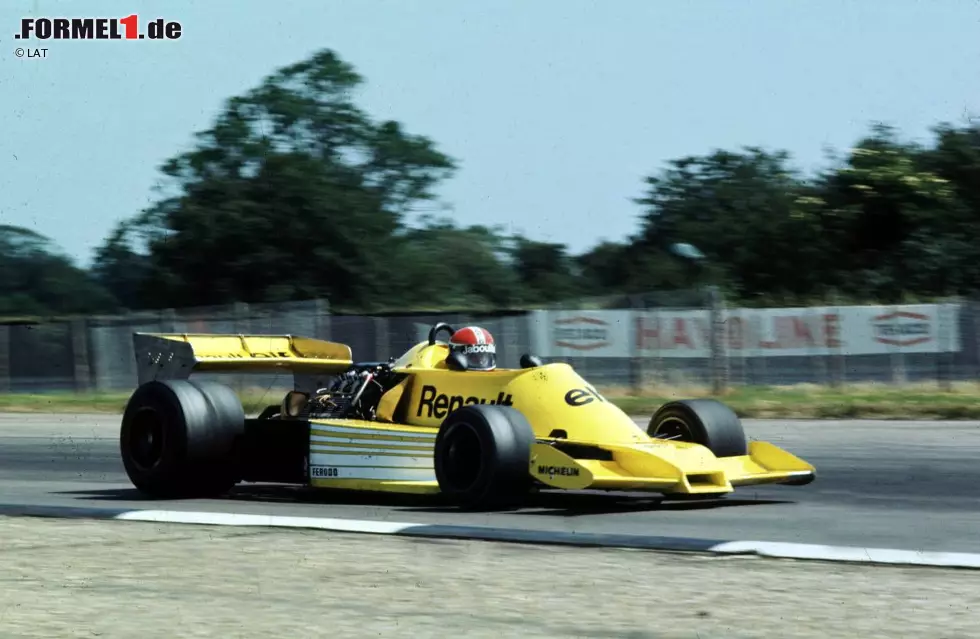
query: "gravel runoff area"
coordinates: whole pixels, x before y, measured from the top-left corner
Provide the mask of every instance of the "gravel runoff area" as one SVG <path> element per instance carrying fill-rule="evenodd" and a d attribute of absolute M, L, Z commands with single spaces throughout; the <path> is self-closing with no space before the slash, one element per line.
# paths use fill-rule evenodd
<path fill-rule="evenodd" d="M 955 638 L 975 637 L 980 625 L 980 579 L 975 571 L 852 565 L 739 557 L 722 558 L 637 551 L 413 539 L 315 531 L 0 517 L 0 637 L 223 637 L 478 637 L 713 638 L 770 637 Z"/>

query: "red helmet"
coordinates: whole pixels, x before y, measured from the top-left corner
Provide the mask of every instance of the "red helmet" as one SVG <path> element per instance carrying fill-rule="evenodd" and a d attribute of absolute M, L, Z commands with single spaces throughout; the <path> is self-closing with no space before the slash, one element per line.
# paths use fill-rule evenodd
<path fill-rule="evenodd" d="M 457 329 L 452 335 L 449 341 L 450 354 L 447 360 L 447 365 L 453 370 L 469 370 L 490 371 L 496 369 L 496 350 L 493 336 L 485 329 L 473 326 Z"/>

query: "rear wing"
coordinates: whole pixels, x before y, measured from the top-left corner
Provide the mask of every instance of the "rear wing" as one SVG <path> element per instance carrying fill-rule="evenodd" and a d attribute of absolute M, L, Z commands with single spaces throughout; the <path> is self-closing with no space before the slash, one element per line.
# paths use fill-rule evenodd
<path fill-rule="evenodd" d="M 193 372 L 273 372 L 290 371 L 296 376 L 336 375 L 347 370 L 353 365 L 351 348 L 344 344 L 290 335 L 181 334 L 144 333 L 136 332 L 133 337 L 139 384 L 154 380 L 185 379 Z"/>

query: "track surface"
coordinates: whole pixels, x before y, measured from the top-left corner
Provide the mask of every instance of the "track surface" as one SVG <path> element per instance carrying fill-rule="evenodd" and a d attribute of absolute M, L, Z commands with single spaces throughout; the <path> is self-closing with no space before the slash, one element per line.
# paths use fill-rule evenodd
<path fill-rule="evenodd" d="M 23 415 L 1 414 L 0 419 L 0 502 L 13 504 L 202 510 L 262 514 L 315 516 L 444 525 L 476 525 L 528 529 L 737 539 L 953 552 L 980 552 L 980 463 L 980 425 L 976 422 L 744 421 L 749 438 L 769 440 L 812 462 L 817 468 L 818 480 L 806 487 L 749 487 L 720 500 L 707 502 L 662 502 L 643 496 L 541 494 L 522 510 L 502 513 L 460 513 L 431 499 L 309 492 L 287 487 L 242 485 L 227 500 L 143 501 L 129 484 L 117 455 L 118 416 Z"/>

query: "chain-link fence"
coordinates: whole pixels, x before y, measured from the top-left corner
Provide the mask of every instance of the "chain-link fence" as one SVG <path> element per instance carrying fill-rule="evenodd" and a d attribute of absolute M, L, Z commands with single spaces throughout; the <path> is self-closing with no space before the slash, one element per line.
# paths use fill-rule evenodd
<path fill-rule="evenodd" d="M 87 373 L 87 364 L 84 359 L 86 348 L 84 330 L 80 329 L 78 322 L 59 321 L 55 322 L 22 322 L 0 325 L 0 392 L 33 392 L 39 390 L 73 390 L 77 388 L 75 380 Z"/>
<path fill-rule="evenodd" d="M 102 391 L 127 390 L 136 387 L 137 374 L 132 335 L 136 332 L 188 333 L 222 333 L 291 334 L 329 339 L 329 310 L 325 302 L 315 301 L 275 304 L 242 304 L 184 309 L 168 309 L 157 312 L 136 313 L 124 316 L 92 317 L 72 323 L 75 334 L 85 342 L 76 357 L 82 363 L 75 368 L 76 375 L 67 386 L 79 390 L 92 389 Z M 222 375 L 222 379 L 239 386 L 272 387 L 289 385 L 292 381 L 288 375 Z M 55 388 L 42 383 L 33 385 L 30 390 L 41 391 Z"/>
<path fill-rule="evenodd" d="M 806 308 L 726 308 L 719 296 L 707 290 L 581 299 L 530 311 L 483 314 L 409 314 L 374 316 L 332 315 L 325 300 L 183 309 L 41 323 L 0 324 L 0 392 L 41 392 L 71 390 L 127 391 L 135 387 L 137 378 L 132 336 L 134 332 L 293 334 L 348 343 L 357 361 L 386 361 L 425 339 L 434 322 L 446 322 L 455 327 L 477 323 L 495 335 L 500 367 L 517 367 L 524 352 L 571 364 L 596 385 L 642 388 L 657 385 L 781 385 L 807 383 L 829 385 L 858 382 L 899 382 L 972 380 L 980 378 L 980 302 L 952 299 L 939 304 L 898 306 L 848 306 L 835 304 Z M 221 375 L 238 387 L 268 388 L 272 394 L 291 385 L 291 375 Z"/>

